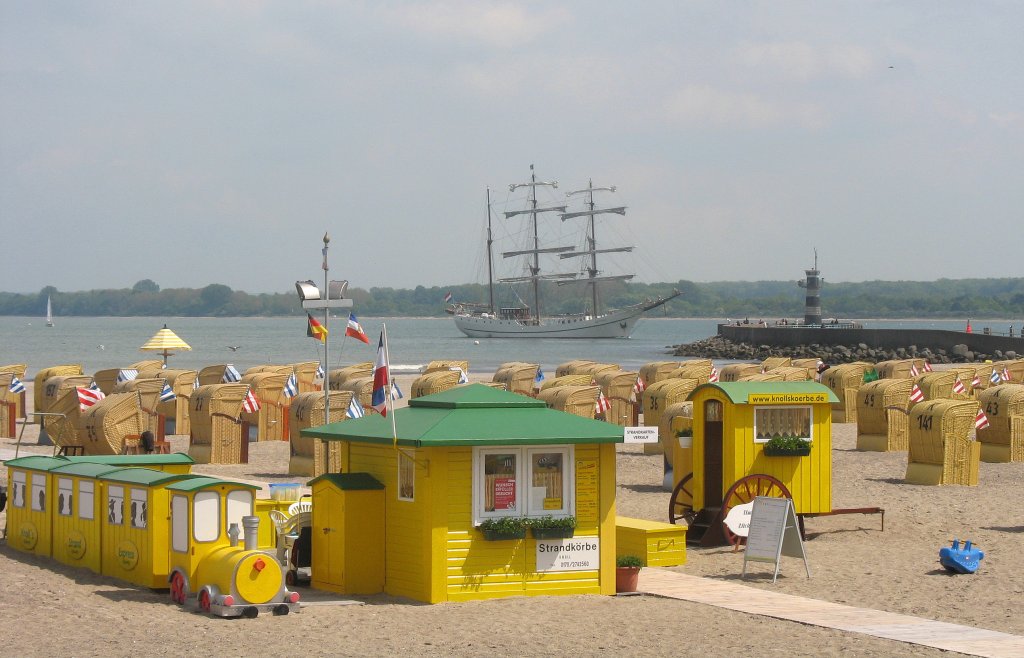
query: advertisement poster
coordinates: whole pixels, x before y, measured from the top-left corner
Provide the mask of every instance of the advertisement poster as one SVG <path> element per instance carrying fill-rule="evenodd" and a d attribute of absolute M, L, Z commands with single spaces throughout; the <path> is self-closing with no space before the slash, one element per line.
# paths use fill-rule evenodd
<path fill-rule="evenodd" d="M 496 478 L 494 482 L 494 510 L 514 509 L 516 506 L 516 486 L 514 478 Z"/>

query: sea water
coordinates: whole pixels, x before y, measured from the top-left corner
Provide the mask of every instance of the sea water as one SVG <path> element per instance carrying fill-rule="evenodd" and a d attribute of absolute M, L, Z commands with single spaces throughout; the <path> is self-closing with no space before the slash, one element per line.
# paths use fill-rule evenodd
<path fill-rule="evenodd" d="M 306 336 L 306 317 L 242 318 L 56 317 L 54 327 L 46 327 L 44 318 L 0 316 L 0 365 L 27 363 L 29 377 L 43 367 L 79 363 L 87 375 L 104 368 L 124 367 L 139 360 L 162 358 L 159 354 L 138 349 L 165 325 L 191 346 L 193 350 L 177 352 L 168 358 L 168 368 L 196 369 L 219 363 L 233 363 L 242 373 L 250 366 L 324 360 L 324 344 Z M 363 318 L 359 319 L 370 340 L 370 345 L 345 336 L 346 318 L 332 318 L 328 326 L 330 332 L 329 359 L 331 368 L 375 359 L 380 328 L 386 322 L 392 371 L 413 372 L 434 359 L 457 359 L 470 361 L 470 374 L 492 374 L 499 364 L 510 361 L 540 363 L 545 374 L 553 376 L 556 365 L 576 358 L 616 364 L 632 371 L 651 361 L 671 360 L 671 346 L 715 336 L 720 319 L 643 318 L 630 339 L 470 339 L 459 332 L 450 318 Z M 919 328 L 964 330 L 963 320 L 881 320 L 862 322 L 867 328 Z M 1007 321 L 972 320 L 974 332 L 988 326 L 1005 332 Z"/>

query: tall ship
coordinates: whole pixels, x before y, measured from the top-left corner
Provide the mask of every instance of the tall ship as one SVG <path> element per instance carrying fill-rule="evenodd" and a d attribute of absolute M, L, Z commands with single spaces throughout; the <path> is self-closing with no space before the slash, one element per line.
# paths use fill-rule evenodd
<path fill-rule="evenodd" d="M 520 262 L 520 270 L 516 275 L 495 279 L 490 191 L 487 196 L 487 253 L 489 298 L 487 303 L 453 302 L 446 307 L 459 330 L 467 336 L 477 338 L 628 338 L 644 312 L 659 307 L 682 293 L 675 291 L 671 295 L 618 309 L 601 310 L 601 287 L 606 284 L 631 280 L 635 274 L 608 274 L 599 268 L 598 255 L 633 251 L 633 246 L 598 247 L 595 218 L 609 214 L 624 216 L 627 207 L 599 207 L 594 199 L 596 192 L 615 193 L 616 187 L 594 187 L 591 180 L 585 189 L 568 192 L 566 197 L 583 198 L 583 210 L 568 212 L 568 205 L 538 205 L 537 188 L 557 188 L 557 181 L 538 181 L 532 164 L 529 182 L 509 185 L 509 192 L 527 188 L 526 208 L 504 212 L 504 219 L 511 221 L 527 220 L 526 242 L 501 252 L 502 258 Z M 559 286 L 575 284 L 583 293 L 585 311 L 561 315 L 544 313 L 542 282 L 554 282 Z M 582 239 L 578 245 L 545 244 L 541 236 L 541 223 L 557 220 L 564 224 L 581 223 Z M 495 283 L 526 287 L 525 295 L 514 294 L 515 303 L 507 306 L 495 305 Z M 580 266 L 574 271 L 562 271 L 553 264 L 573 260 Z"/>

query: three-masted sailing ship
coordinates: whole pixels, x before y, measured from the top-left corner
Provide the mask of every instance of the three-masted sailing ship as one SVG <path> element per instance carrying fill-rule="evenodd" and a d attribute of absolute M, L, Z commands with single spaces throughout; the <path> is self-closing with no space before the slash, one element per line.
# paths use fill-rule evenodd
<path fill-rule="evenodd" d="M 677 291 L 668 296 L 619 309 L 600 312 L 599 286 L 605 283 L 631 280 L 635 274 L 603 274 L 598 265 L 598 255 L 633 251 L 633 246 L 599 248 L 595 230 L 595 217 L 604 214 L 625 215 L 626 206 L 598 208 L 594 200 L 594 192 L 615 192 L 615 187 L 594 187 L 591 181 L 585 189 L 569 192 L 567 196 L 585 195 L 584 210 L 567 213 L 567 206 L 538 206 L 537 187 L 557 188 L 557 181 L 538 181 L 532 164 L 530 182 L 509 185 L 509 191 L 528 187 L 528 201 L 525 209 L 504 212 L 505 219 L 528 217 L 532 231 L 530 243 L 501 254 L 503 258 L 526 257 L 528 264 L 525 275 L 497 279 L 498 283 L 528 283 L 532 289 L 532 307 L 524 303 L 505 307 L 495 307 L 490 198 L 488 190 L 488 212 L 487 247 L 489 304 L 454 302 L 445 309 L 454 316 L 456 327 L 467 336 L 481 338 L 628 338 L 644 312 L 661 306 L 681 293 Z M 542 285 L 543 281 L 555 281 L 560 285 L 571 283 L 585 284 L 589 289 L 589 309 L 581 313 L 561 315 L 542 315 Z M 554 213 L 563 222 L 583 218 L 585 222 L 585 238 L 581 249 L 574 246 L 549 246 L 541 244 L 539 222 Z M 542 271 L 541 256 L 557 256 L 559 261 L 570 259 L 585 259 L 585 267 L 575 272 Z"/>

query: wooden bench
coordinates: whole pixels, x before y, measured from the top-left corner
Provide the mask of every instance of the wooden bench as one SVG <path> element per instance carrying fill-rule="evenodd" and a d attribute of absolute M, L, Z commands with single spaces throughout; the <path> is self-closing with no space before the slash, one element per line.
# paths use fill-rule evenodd
<path fill-rule="evenodd" d="M 634 555 L 643 559 L 646 566 L 678 566 L 686 563 L 686 526 L 647 520 L 616 516 L 616 556 Z"/>

